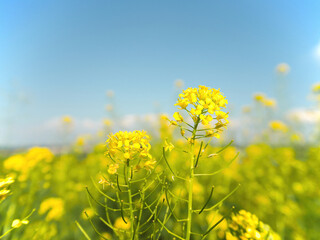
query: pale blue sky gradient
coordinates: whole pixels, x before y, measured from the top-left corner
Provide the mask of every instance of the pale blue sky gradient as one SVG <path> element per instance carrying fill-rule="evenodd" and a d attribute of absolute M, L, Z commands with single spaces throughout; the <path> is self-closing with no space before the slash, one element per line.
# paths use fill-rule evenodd
<path fill-rule="evenodd" d="M 279 62 L 287 62 L 292 68 L 288 76 L 291 107 L 307 107 L 312 104 L 306 99 L 312 84 L 320 80 L 320 63 L 313 53 L 320 40 L 320 1 L 278 1 L 274 0 L 264 1 L 247 0 L 219 1 L 208 0 L 200 1 L 99 1 L 70 0 L 42 1 L 38 0 L 22 1 L 0 1 L 0 101 L 2 130 L 9 117 L 14 118 L 14 126 L 19 128 L 33 126 L 66 114 L 79 118 L 99 119 L 105 116 L 106 92 L 110 88 L 116 93 L 116 101 L 120 114 L 142 114 L 155 112 L 154 102 L 160 103 L 162 112 L 172 112 L 175 95 L 173 81 L 177 79 L 183 79 L 187 87 L 201 84 L 216 88 L 221 88 L 237 113 L 243 104 L 250 104 L 253 92 L 264 92 L 273 98 L 277 78 L 274 69 Z M 18 95 L 23 99 L 28 99 L 28 103 L 9 104 L 7 94 L 14 98 Z"/>

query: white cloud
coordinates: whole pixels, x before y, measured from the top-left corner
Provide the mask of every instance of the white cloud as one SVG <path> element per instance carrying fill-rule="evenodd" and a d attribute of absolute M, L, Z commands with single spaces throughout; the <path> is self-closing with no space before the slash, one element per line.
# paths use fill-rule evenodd
<path fill-rule="evenodd" d="M 320 121 L 320 110 L 304 109 L 295 109 L 291 111 L 288 114 L 289 119 L 294 121 L 298 121 L 302 123 L 307 123 L 311 124 L 312 123 L 316 123 Z"/>
<path fill-rule="evenodd" d="M 0 136 L 0 146 L 21 146 L 44 145 L 48 145 L 63 144 L 74 141 L 78 135 L 94 134 L 103 129 L 102 119 L 80 118 L 73 118 L 73 124 L 70 128 L 67 134 L 60 115 L 47 120 L 40 124 L 30 124 L 27 126 L 15 126 L 10 129 L 10 139 L 5 139 L 4 136 Z M 159 118 L 158 114 L 149 114 L 137 115 L 134 114 L 130 115 L 126 115 L 122 117 L 114 123 L 114 131 L 123 130 L 127 130 L 131 131 L 137 129 L 144 129 L 149 127 L 147 126 L 153 126 L 158 123 Z"/>
<path fill-rule="evenodd" d="M 314 56 L 318 59 L 320 60 L 320 41 L 314 49 Z"/>
<path fill-rule="evenodd" d="M 135 115 L 131 114 L 133 115 L 127 115 L 122 118 L 120 122 L 120 126 L 122 126 L 126 128 L 131 128 L 135 126 L 139 120 L 139 116 Z"/>

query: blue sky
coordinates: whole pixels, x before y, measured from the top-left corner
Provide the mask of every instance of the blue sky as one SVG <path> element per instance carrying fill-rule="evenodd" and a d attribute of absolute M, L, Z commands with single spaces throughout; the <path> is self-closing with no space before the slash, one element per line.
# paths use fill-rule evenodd
<path fill-rule="evenodd" d="M 264 1 L 245 0 L 221 1 L 86 1 L 77 0 L 37 1 L 17 1 L 13 0 L 0 2 L 0 128 L 4 129 L 8 121 L 15 129 L 29 128 L 66 114 L 78 118 L 100 119 L 106 115 L 104 109 L 107 102 L 105 92 L 111 88 L 116 94 L 116 103 L 121 115 L 155 113 L 154 103 L 158 102 L 163 112 L 172 112 L 176 93 L 173 86 L 174 79 L 183 79 L 187 87 L 201 84 L 221 89 L 227 97 L 235 112 L 239 112 L 242 105 L 250 104 L 253 92 L 264 92 L 274 98 L 277 78 L 274 69 L 279 62 L 287 62 L 291 68 L 288 78 L 288 90 L 291 96 L 291 106 L 297 108 L 307 107 L 312 104 L 307 99 L 312 84 L 320 80 L 320 60 L 316 58 L 314 52 L 320 41 L 320 1 L 311 1 L 274 0 Z M 27 139 L 27 133 L 16 137 Z"/>

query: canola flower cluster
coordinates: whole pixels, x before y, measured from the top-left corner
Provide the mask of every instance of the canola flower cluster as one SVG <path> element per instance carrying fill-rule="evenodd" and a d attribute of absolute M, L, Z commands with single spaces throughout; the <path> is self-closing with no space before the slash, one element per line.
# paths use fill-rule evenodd
<path fill-rule="evenodd" d="M 109 165 L 109 169 L 108 170 L 109 174 L 115 174 L 121 163 L 129 164 L 135 160 L 139 160 L 138 161 L 137 165 L 139 165 L 141 160 L 144 160 L 143 165 L 146 169 L 152 169 L 155 162 L 156 161 L 152 161 L 152 157 L 149 152 L 151 148 L 150 142 L 150 137 L 145 131 L 141 131 L 135 130 L 137 131 L 130 132 L 124 131 L 120 131 L 114 134 L 110 134 L 106 142 L 107 149 L 106 154 L 112 159 L 113 163 Z"/>
<path fill-rule="evenodd" d="M 4 200 L 10 193 L 10 190 L 8 189 L 11 184 L 14 183 L 14 179 L 11 177 L 6 177 L 8 178 L 0 179 L 0 201 Z"/>
<path fill-rule="evenodd" d="M 62 118 L 62 122 L 65 124 L 72 124 L 73 120 L 70 116 L 63 116 Z"/>
<path fill-rule="evenodd" d="M 315 100 L 319 102 L 320 100 L 320 82 L 316 83 L 312 86 L 312 92 L 314 96 Z"/>
<path fill-rule="evenodd" d="M 312 92 L 318 94 L 316 93 L 320 93 L 320 83 L 317 83 L 313 85 L 312 88 Z"/>
<path fill-rule="evenodd" d="M 272 107 L 276 107 L 277 103 L 276 100 L 269 98 L 267 98 L 264 94 L 260 93 L 256 93 L 253 97 L 255 101 L 262 104 L 267 107 L 274 108 Z"/>
<path fill-rule="evenodd" d="M 50 149 L 46 148 L 37 147 L 33 147 L 25 154 L 17 154 L 10 157 L 4 161 L 3 165 L 6 170 L 9 170 L 20 174 L 18 181 L 23 181 L 27 179 L 29 172 L 37 165 L 41 162 L 43 162 L 47 164 L 51 162 L 53 160 L 54 156 Z M 43 172 L 48 169 L 47 168 L 43 168 Z"/>
<path fill-rule="evenodd" d="M 227 125 L 228 121 L 228 114 L 220 109 L 226 108 L 228 101 L 222 94 L 219 89 L 210 88 L 205 86 L 200 86 L 197 88 L 188 88 L 181 93 L 175 106 L 179 106 L 181 110 L 187 111 L 190 116 L 196 124 L 201 123 L 206 126 L 210 126 L 210 124 L 215 118 L 216 122 L 212 130 L 207 132 L 207 136 L 212 136 L 219 137 L 218 133 L 213 131 L 213 129 L 220 131 Z M 184 118 L 182 116 L 179 112 L 175 112 L 173 116 L 176 121 L 170 121 L 172 125 L 178 125 L 178 123 L 184 122 Z M 181 133 L 184 135 L 184 132 Z"/>
<path fill-rule="evenodd" d="M 285 75 L 289 73 L 290 69 L 290 66 L 286 63 L 281 63 L 277 65 L 276 68 L 277 73 Z"/>
<path fill-rule="evenodd" d="M 79 209 L 84 207 L 81 195 L 77 195 L 81 190 L 82 183 L 91 183 L 88 175 L 103 172 L 105 145 L 101 143 L 94 147 L 93 152 L 80 154 L 73 152 L 64 153 L 52 161 L 53 154 L 45 148 L 33 148 L 27 152 L 15 155 L 1 162 L 1 175 L 14 177 L 0 179 L 0 203 L 5 213 L 7 204 L 11 202 L 17 206 L 13 214 L 0 220 L 0 230 L 3 230 L 2 222 L 15 229 L 29 223 L 28 218 L 14 219 L 20 211 L 32 208 L 39 209 L 36 218 L 30 219 L 30 224 L 24 231 L 24 235 L 19 235 L 21 231 L 12 231 L 12 238 L 21 239 L 53 239 L 57 238 L 78 239 L 80 231 L 74 231 L 74 222 L 68 220 L 78 218 Z M 319 216 L 310 214 L 310 209 L 313 211 L 319 198 L 319 192 L 316 183 L 316 176 L 318 176 L 320 149 L 318 145 L 306 148 L 305 161 L 296 160 L 295 153 L 301 151 L 293 146 L 281 147 L 272 147 L 267 143 L 249 145 L 240 155 L 239 161 L 235 161 L 217 177 L 216 185 L 222 185 L 214 189 L 217 199 L 223 198 L 229 190 L 229 183 L 240 182 L 247 188 L 235 192 L 235 198 L 225 200 L 227 206 L 236 205 L 248 208 L 255 206 L 255 214 L 262 217 L 266 223 L 272 224 L 274 230 L 282 234 L 285 239 L 317 239 L 318 229 L 316 218 Z M 141 149 L 140 141 L 131 141 L 129 135 L 126 140 L 122 138 L 114 144 L 115 153 L 109 157 L 108 173 L 115 174 L 118 170 L 120 164 L 131 164 L 133 171 L 116 176 L 119 181 L 118 189 L 111 186 L 115 181 L 103 178 L 101 183 L 108 183 L 111 187 L 100 190 L 116 199 L 118 193 L 123 202 L 119 200 L 118 209 L 115 204 L 109 205 L 116 211 L 110 213 L 109 227 L 99 224 L 97 228 L 106 239 L 129 239 L 129 233 L 138 226 L 137 208 L 144 207 L 142 214 L 145 220 L 153 206 L 140 204 L 137 199 L 142 193 L 138 180 L 146 173 L 141 171 L 135 178 L 128 178 L 131 188 L 123 182 L 121 177 L 132 176 L 138 161 L 140 167 L 153 168 L 152 158 L 140 155 L 140 150 L 134 148 L 134 143 L 139 143 Z M 230 219 L 228 229 L 226 219 L 221 222 L 208 235 L 207 239 L 269 239 L 280 239 L 271 229 L 254 215 L 243 210 Z M 211 185 L 211 177 L 194 178 L 192 188 L 176 180 L 182 177 L 178 175 L 166 186 L 168 192 L 159 198 L 164 201 L 163 210 L 167 207 L 169 214 L 171 205 L 176 216 L 185 216 L 186 204 L 181 207 L 173 205 L 174 194 L 185 200 L 188 195 L 188 189 L 192 189 L 193 202 L 190 206 L 201 206 L 208 193 L 207 187 Z M 178 174 L 186 170 L 186 156 L 180 153 L 182 148 L 185 153 L 187 143 L 181 139 L 175 140 L 172 129 L 167 124 L 167 117 L 162 116 L 160 124 L 160 135 L 162 140 L 152 146 L 152 152 L 162 151 L 173 170 Z M 237 151 L 235 147 L 228 147 L 218 154 L 210 154 L 211 161 L 201 161 L 196 170 L 195 175 L 204 175 L 204 171 L 213 168 L 224 168 L 226 163 L 232 162 Z M 208 215 L 201 214 L 199 218 L 192 218 L 192 234 L 198 229 L 203 229 L 219 222 L 224 217 L 215 211 L 210 211 Z M 292 130 L 281 121 L 271 121 L 268 127 L 275 132 L 290 132 L 282 136 L 289 136 Z M 185 236 L 182 229 L 170 220 L 161 225 L 178 235 Z M 81 212 L 81 217 L 96 222 L 97 218 L 95 208 L 85 208 L 86 215 Z M 150 179 L 161 178 L 160 172 L 167 166 L 159 159 L 159 167 L 152 172 Z M 14 193 L 1 204 L 1 190 L 6 190 L 6 198 L 10 193 L 10 184 L 15 178 Z M 84 230 L 89 235 L 94 234 L 90 223 L 80 222 Z M 256 100 L 259 106 L 265 106 L 265 94 L 258 95 Z M 76 145 L 83 146 L 89 138 L 79 136 Z M 180 114 L 175 113 L 176 124 L 180 126 L 179 122 L 187 123 Z M 43 180 L 50 182 L 51 189 L 38 187 Z M 189 111 L 200 103 L 191 103 L 184 110 L 193 116 Z M 219 148 L 208 144 L 207 152 L 217 152 Z M 104 122 L 105 132 L 111 130 L 112 123 Z M 172 239 L 167 232 L 163 229 L 161 238 Z M 127 189 L 131 189 L 134 201 L 130 203 Z M 45 171 L 55 172 L 48 181 Z M 197 129 L 194 134 L 198 137 L 204 129 Z M 201 123 L 200 115 L 195 115 L 194 121 Z M 202 151 L 200 144 L 199 156 L 203 158 L 206 152 Z M 130 204 L 133 208 L 133 217 L 129 216 Z M 123 157 L 126 152 L 130 152 L 130 159 Z M 21 176 L 28 172 L 22 183 Z M 197 152 L 199 145 L 194 144 L 196 149 L 192 153 Z M 144 191 L 149 195 L 153 188 Z M 150 137 L 143 137 L 149 143 Z M 147 239 L 143 235 L 141 239 Z"/>
<path fill-rule="evenodd" d="M 50 149 L 46 148 L 37 147 L 33 147 L 26 153 L 28 154 L 22 155 L 20 154 L 14 155 L 4 161 L 4 168 L 8 169 L 9 170 L 20 171 L 24 171 L 24 169 L 28 169 L 32 168 L 40 162 L 40 161 L 51 162 L 54 156 Z"/>
<path fill-rule="evenodd" d="M 229 230 L 226 234 L 226 240 L 239 240 L 237 239 L 244 240 L 280 240 L 280 237 L 274 233 L 272 231 L 270 227 L 262 222 L 253 214 L 244 210 L 240 210 L 238 214 L 233 214 L 230 221 L 228 225 Z"/>
<path fill-rule="evenodd" d="M 46 217 L 46 221 L 56 220 L 60 220 L 61 218 L 64 214 L 64 203 L 63 199 L 59 198 L 57 198 L 51 197 L 53 198 L 48 198 L 43 201 L 40 206 L 39 210 L 39 214 L 42 214 L 40 215 L 47 213 Z"/>
<path fill-rule="evenodd" d="M 288 131 L 288 127 L 281 121 L 271 121 L 269 124 L 270 128 L 275 131 L 279 131 L 286 132 Z"/>

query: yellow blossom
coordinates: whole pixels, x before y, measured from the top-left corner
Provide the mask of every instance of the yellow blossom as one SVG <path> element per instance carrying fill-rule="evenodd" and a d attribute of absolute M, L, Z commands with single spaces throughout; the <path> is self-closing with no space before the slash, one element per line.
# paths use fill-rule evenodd
<path fill-rule="evenodd" d="M 214 118 L 210 115 L 205 115 L 201 114 L 200 117 L 200 119 L 203 125 L 209 125 L 209 124 L 213 119 Z"/>
<path fill-rule="evenodd" d="M 84 209 L 81 215 L 81 218 L 85 219 L 94 217 L 95 213 L 95 211 L 91 208 L 87 208 L 85 209 Z"/>
<path fill-rule="evenodd" d="M 195 143 L 194 142 L 194 139 L 191 137 L 190 137 L 186 140 L 191 144 Z"/>
<path fill-rule="evenodd" d="M 175 121 L 171 121 L 170 119 L 170 125 L 176 126 L 177 124 L 177 122 Z"/>
<path fill-rule="evenodd" d="M 41 161 L 50 162 L 53 160 L 54 156 L 50 149 L 49 148 L 41 147 L 34 147 L 30 149 L 29 150 L 25 156 L 27 164 L 33 166 L 37 164 L 37 163 Z"/>
<path fill-rule="evenodd" d="M 276 131 L 278 131 L 287 132 L 288 130 L 288 128 L 283 122 L 279 121 L 271 121 L 269 125 L 271 128 L 272 129 Z"/>
<path fill-rule="evenodd" d="M 4 179 L 0 179 L 0 201 L 1 201 L 8 197 L 11 192 L 9 189 L 7 189 L 14 181 L 15 180 L 11 177 L 8 177 Z"/>
<path fill-rule="evenodd" d="M 63 199 L 59 198 L 47 198 L 40 204 L 39 213 L 40 215 L 47 213 L 46 219 L 47 221 L 56 220 L 60 220 L 61 218 L 64 214 L 64 203 Z"/>
<path fill-rule="evenodd" d="M 25 169 L 25 162 L 26 164 L 25 158 L 24 156 L 20 154 L 15 154 L 17 155 L 14 155 L 5 160 L 3 164 L 4 168 L 8 170 L 20 171 L 24 171 L 22 170 Z"/>
<path fill-rule="evenodd" d="M 0 179 L 0 188 L 6 187 L 12 184 L 13 182 L 14 184 L 14 179 L 12 177 L 8 177 L 4 179 Z"/>
<path fill-rule="evenodd" d="M 185 130 L 181 129 L 180 128 L 180 132 L 183 137 L 185 134 Z"/>
<path fill-rule="evenodd" d="M 183 122 L 184 120 L 182 116 L 179 114 L 181 113 L 175 112 L 173 116 L 177 122 Z"/>
<path fill-rule="evenodd" d="M 253 95 L 255 96 L 253 97 L 255 101 L 260 102 L 262 103 L 265 99 L 265 95 L 261 93 L 257 93 Z"/>
<path fill-rule="evenodd" d="M 103 123 L 106 127 L 108 127 L 112 126 L 112 121 L 109 119 L 105 119 L 104 118 Z"/>
<path fill-rule="evenodd" d="M 143 166 L 146 170 L 151 171 L 153 168 L 154 170 L 154 167 L 156 163 L 156 161 L 148 160 L 144 163 L 144 166 Z"/>
<path fill-rule="evenodd" d="M 9 195 L 10 191 L 11 190 L 5 189 L 1 190 L 0 191 L 0 201 L 4 199 Z"/>
<path fill-rule="evenodd" d="M 216 132 L 213 130 L 208 130 L 207 129 L 206 134 L 205 136 L 208 137 L 214 137 L 218 139 L 220 138 L 220 135 Z"/>
<path fill-rule="evenodd" d="M 22 224 L 26 225 L 27 224 L 30 222 L 28 220 L 24 220 L 16 219 L 14 220 L 13 221 L 11 227 L 14 228 L 18 228 L 22 226 Z"/>
<path fill-rule="evenodd" d="M 120 217 L 116 219 L 114 225 L 115 228 L 123 230 L 127 230 L 130 229 L 131 223 L 129 219 L 125 217 L 125 221 Z"/>
<path fill-rule="evenodd" d="M 228 123 L 227 117 L 228 119 L 228 114 L 222 111 L 215 111 L 217 121 L 218 120 L 219 121 L 223 120 L 227 122 Z"/>
<path fill-rule="evenodd" d="M 223 125 L 225 126 L 228 122 L 228 114 L 222 111 L 223 107 L 224 109 L 228 103 L 227 99 L 223 95 L 220 91 L 220 89 L 215 89 L 200 85 L 198 88 L 188 88 L 181 93 L 175 105 L 180 107 L 180 109 L 185 109 L 189 114 L 195 123 L 200 120 L 203 125 L 208 125 L 216 118 L 218 126 Z M 184 121 L 180 114 L 177 111 L 173 116 L 177 122 L 182 122 Z"/>
<path fill-rule="evenodd" d="M 168 143 L 166 139 L 165 141 L 165 145 L 164 148 L 165 146 L 165 151 L 169 151 L 170 152 L 174 147 L 175 146 L 171 143 Z"/>
<path fill-rule="evenodd" d="M 117 164 L 110 164 L 108 169 L 108 173 L 110 174 L 114 174 L 118 172 L 117 171 L 119 167 L 119 165 Z"/>
<path fill-rule="evenodd" d="M 286 63 L 281 63 L 276 66 L 276 71 L 281 74 L 285 74 L 284 75 L 288 73 L 290 70 L 290 66 Z"/>
<path fill-rule="evenodd" d="M 103 236 L 98 240 L 112 239 L 111 233 L 110 235 L 108 232 L 103 232 L 101 235 Z"/>
<path fill-rule="evenodd" d="M 132 161 L 136 159 L 144 160 L 146 161 L 151 159 L 152 157 L 149 152 L 151 148 L 150 142 L 150 136 L 144 131 L 137 131 L 129 132 L 125 131 L 125 132 L 120 131 L 114 134 L 110 134 L 106 142 L 107 149 L 106 154 L 113 159 L 116 163 L 125 163 L 129 160 Z"/>
<path fill-rule="evenodd" d="M 27 176 L 31 169 L 32 169 L 41 162 L 48 163 L 52 161 L 54 157 L 53 153 L 48 148 L 34 147 L 33 147 L 25 154 L 20 154 L 14 155 L 5 160 L 3 165 L 5 169 L 9 170 L 13 170 L 22 173 L 19 177 L 19 180 L 22 181 L 26 180 Z"/>
<path fill-rule="evenodd" d="M 105 178 L 101 176 L 99 180 L 99 184 L 103 184 L 102 185 L 104 189 L 105 183 L 106 185 L 110 185 L 110 184 Z"/>
<path fill-rule="evenodd" d="M 81 146 L 83 146 L 85 143 L 85 138 L 83 137 L 78 137 L 76 141 L 76 145 Z"/>
<path fill-rule="evenodd" d="M 290 137 L 290 140 L 293 142 L 301 142 L 303 140 L 302 136 L 296 133 L 294 135 L 293 133 Z"/>
<path fill-rule="evenodd" d="M 272 99 L 265 99 L 261 102 L 267 107 L 275 107 L 276 105 L 276 100 Z"/>
<path fill-rule="evenodd" d="M 73 121 L 71 117 L 67 115 L 62 117 L 62 122 L 65 124 L 72 124 Z"/>
<path fill-rule="evenodd" d="M 246 239 L 251 240 L 266 239 L 270 237 L 272 237 L 269 239 L 278 239 L 277 234 L 273 233 L 269 226 L 260 221 L 255 215 L 248 212 L 244 210 L 240 210 L 238 214 L 233 214 L 228 224 L 229 229 L 227 233 L 226 234 L 226 239 L 228 240 L 239 239 L 243 240 Z"/>
<path fill-rule="evenodd" d="M 315 84 L 312 86 L 312 91 L 315 93 L 320 93 L 320 82 Z"/>

